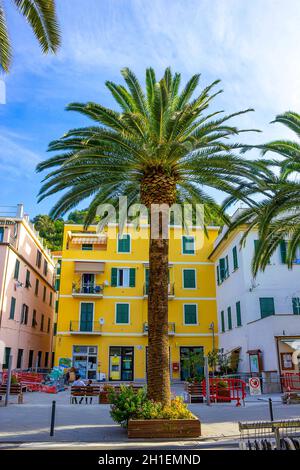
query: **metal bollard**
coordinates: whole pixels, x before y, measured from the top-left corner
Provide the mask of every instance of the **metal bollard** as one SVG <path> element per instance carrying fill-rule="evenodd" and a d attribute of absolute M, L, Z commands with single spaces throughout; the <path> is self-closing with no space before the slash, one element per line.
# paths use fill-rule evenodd
<path fill-rule="evenodd" d="M 272 400 L 273 399 L 269 398 L 269 404 L 270 420 L 273 421 L 274 421 L 273 409 Z"/>
<path fill-rule="evenodd" d="M 51 419 L 50 430 L 50 435 L 51 437 L 54 436 L 54 431 L 55 419 L 56 405 L 56 401 L 52 401 Z"/>

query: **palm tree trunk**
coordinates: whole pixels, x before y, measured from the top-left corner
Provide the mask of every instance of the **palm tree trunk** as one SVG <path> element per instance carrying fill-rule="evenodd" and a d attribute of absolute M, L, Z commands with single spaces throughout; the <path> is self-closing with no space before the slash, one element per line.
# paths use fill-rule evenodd
<path fill-rule="evenodd" d="M 147 382 L 148 398 L 168 405 L 171 397 L 170 386 L 169 353 L 168 320 L 168 239 L 159 238 L 154 240 L 151 237 L 149 247 L 149 282 L 148 305 L 148 322 L 149 326 L 148 341 L 148 359 Z"/>

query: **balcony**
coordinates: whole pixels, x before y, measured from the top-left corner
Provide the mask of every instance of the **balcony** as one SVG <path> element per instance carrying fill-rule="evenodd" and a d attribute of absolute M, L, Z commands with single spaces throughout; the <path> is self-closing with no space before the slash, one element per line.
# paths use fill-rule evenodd
<path fill-rule="evenodd" d="M 102 326 L 99 322 L 85 321 L 70 321 L 70 333 L 73 335 L 101 335 L 101 332 Z"/>
<path fill-rule="evenodd" d="M 172 300 L 175 296 L 175 288 L 174 283 L 169 283 L 168 286 L 168 296 L 169 300 Z M 149 287 L 148 284 L 145 283 L 143 289 L 143 294 L 144 298 L 147 298 L 148 296 L 148 291 Z"/>
<path fill-rule="evenodd" d="M 170 322 L 169 324 L 168 322 L 168 332 L 169 336 L 174 336 L 175 334 L 175 324 L 174 322 Z M 143 327 L 143 334 L 146 335 L 148 334 L 148 323 L 146 322 L 144 322 Z"/>
<path fill-rule="evenodd" d="M 73 284 L 72 287 L 72 296 L 75 297 L 81 297 L 98 298 L 102 298 L 103 296 L 103 285 L 88 284 L 84 284 L 80 285 Z"/>

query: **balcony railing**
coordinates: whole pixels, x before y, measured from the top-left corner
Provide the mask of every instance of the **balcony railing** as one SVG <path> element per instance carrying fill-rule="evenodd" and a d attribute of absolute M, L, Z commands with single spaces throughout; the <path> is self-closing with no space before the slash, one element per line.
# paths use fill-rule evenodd
<path fill-rule="evenodd" d="M 85 321 L 70 321 L 70 330 L 71 334 L 80 334 L 84 335 L 93 334 L 100 335 L 102 326 L 99 322 Z"/>
<path fill-rule="evenodd" d="M 175 288 L 174 283 L 169 283 L 168 286 L 168 295 L 169 299 L 172 299 L 175 295 Z M 149 284 L 145 283 L 143 289 L 143 294 L 145 298 L 148 297 Z"/>
<path fill-rule="evenodd" d="M 102 297 L 103 295 L 103 285 L 88 284 L 76 285 L 73 284 L 72 289 L 72 295 L 75 296 L 89 296 Z"/>
<path fill-rule="evenodd" d="M 169 322 L 168 325 L 168 334 L 171 336 L 175 334 L 175 323 L 173 322 Z M 144 322 L 143 327 L 143 334 L 146 335 L 148 334 L 148 323 L 146 322 Z"/>

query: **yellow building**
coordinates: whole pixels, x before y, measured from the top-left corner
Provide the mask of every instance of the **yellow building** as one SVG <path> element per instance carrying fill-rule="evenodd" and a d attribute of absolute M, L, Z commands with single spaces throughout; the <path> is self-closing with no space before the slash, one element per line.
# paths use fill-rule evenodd
<path fill-rule="evenodd" d="M 132 225 L 128 225 L 122 238 L 118 236 L 116 224 L 110 224 L 102 234 L 96 233 L 96 226 L 90 226 L 88 231 L 84 231 L 82 226 L 72 224 L 65 227 L 60 272 L 59 297 L 55 359 L 56 365 L 69 363 L 78 368 L 83 378 L 100 379 L 104 373 L 107 380 L 145 380 L 147 361 L 147 289 L 148 267 L 148 225 L 141 225 L 138 234 Z M 170 227 L 169 270 L 169 328 L 171 377 L 176 380 L 183 380 L 191 375 L 191 357 L 201 351 L 205 354 L 213 348 L 213 343 L 217 348 L 217 336 L 214 332 L 214 324 L 217 330 L 217 318 L 214 265 L 208 258 L 218 233 L 218 227 L 208 228 L 208 239 L 201 228 L 196 228 L 186 236 L 182 236 L 180 227 Z"/>

